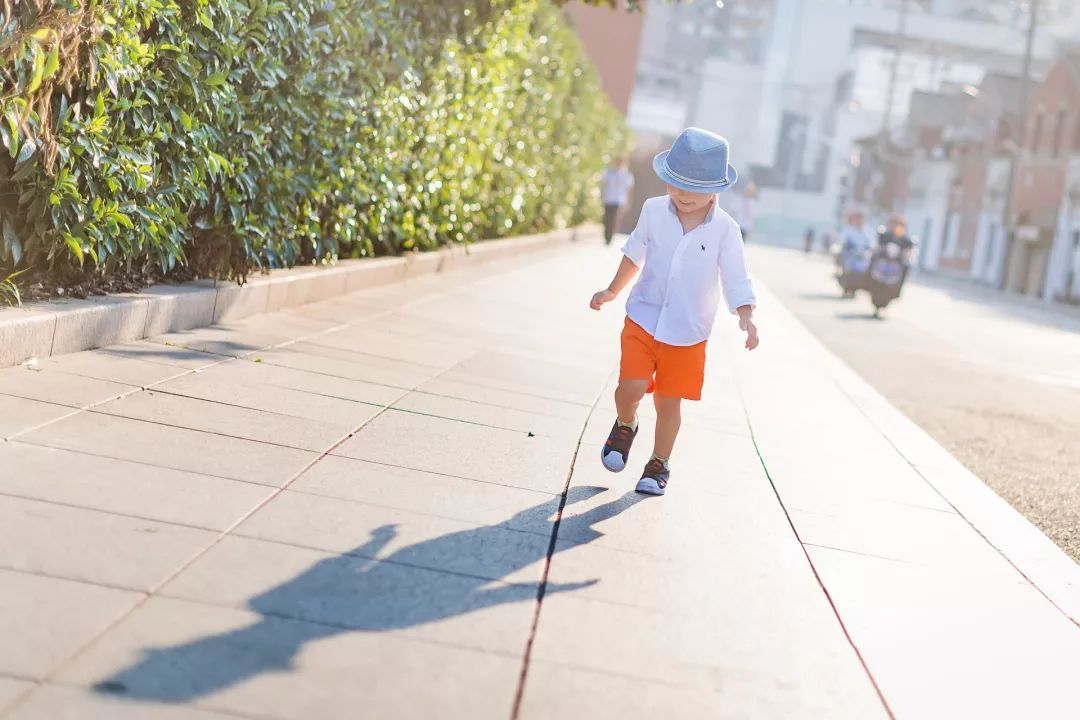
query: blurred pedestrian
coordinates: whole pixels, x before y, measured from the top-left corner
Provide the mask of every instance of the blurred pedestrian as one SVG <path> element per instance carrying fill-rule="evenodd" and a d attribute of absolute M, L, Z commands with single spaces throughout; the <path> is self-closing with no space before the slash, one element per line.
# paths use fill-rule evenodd
<path fill-rule="evenodd" d="M 756 184 L 750 183 L 745 190 L 739 200 L 735 209 L 735 219 L 739 226 L 744 242 L 749 240 L 753 230 L 757 207 L 757 198 L 758 192 Z"/>
<path fill-rule="evenodd" d="M 807 228 L 804 238 L 804 251 L 807 255 L 812 252 L 814 240 L 814 232 L 813 228 Z"/>
<path fill-rule="evenodd" d="M 637 407 L 646 394 L 653 392 L 657 416 L 653 451 L 635 488 L 639 494 L 664 495 L 671 474 L 669 461 L 681 423 L 681 401 L 700 400 L 705 374 L 706 346 L 722 297 L 746 334 L 745 348 L 752 350 L 758 346 L 758 334 L 752 318 L 756 300 L 745 262 L 738 224 L 718 206 L 718 194 L 733 186 L 738 174 L 729 163 L 728 141 L 705 130 L 689 127 L 675 141 L 671 149 L 656 156 L 652 169 L 667 186 L 667 194 L 645 201 L 637 226 L 623 247 L 621 264 L 608 287 L 594 294 L 589 305 L 595 311 L 615 299 L 640 271 L 640 277 L 629 294 L 621 340 L 620 380 L 615 393 L 617 416 L 601 453 L 601 461 L 610 472 L 624 471 L 638 427 Z"/>
<path fill-rule="evenodd" d="M 629 168 L 629 164 L 626 158 L 621 158 L 616 162 L 612 163 L 605 171 L 603 177 L 604 230 L 605 244 L 610 244 L 618 228 L 624 208 L 628 205 L 631 191 L 634 185 L 634 177 Z"/>

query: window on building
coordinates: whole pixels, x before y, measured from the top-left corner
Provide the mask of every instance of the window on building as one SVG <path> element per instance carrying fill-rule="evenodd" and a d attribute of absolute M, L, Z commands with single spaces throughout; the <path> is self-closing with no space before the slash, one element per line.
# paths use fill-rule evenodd
<path fill-rule="evenodd" d="M 1065 126 L 1067 119 L 1066 111 L 1062 108 L 1057 114 L 1056 124 L 1054 130 L 1052 155 L 1056 157 L 1061 155 L 1063 148 L 1064 134 Z"/>

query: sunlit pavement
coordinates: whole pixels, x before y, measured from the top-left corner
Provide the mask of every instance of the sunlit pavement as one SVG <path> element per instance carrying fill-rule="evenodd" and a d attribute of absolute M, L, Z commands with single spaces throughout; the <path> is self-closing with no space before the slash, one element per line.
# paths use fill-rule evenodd
<path fill-rule="evenodd" d="M 722 316 L 712 343 L 705 402 L 687 406 L 667 497 L 644 499 L 631 491 L 647 455 L 652 422 L 648 411 L 627 473 L 612 476 L 599 465 L 599 448 L 611 424 L 620 309 L 590 313 L 586 300 L 611 276 L 619 255 L 591 241 L 555 253 L 398 285 L 229 325 L 56 359 L 0 375 L 0 657 L 0 716 L 8 718 L 739 718 L 1073 718 L 1080 703 L 1080 635 L 1068 589 L 1017 569 L 1056 567 L 1056 549 L 1006 508 L 1003 513 L 959 464 L 825 350 L 762 288 L 762 347 L 747 354 L 732 318 Z"/>
<path fill-rule="evenodd" d="M 842 301 L 827 258 L 754 245 L 750 254 L 756 272 L 815 335 L 1068 552 L 1080 560 L 1080 320 L 1080 308 L 1047 305 L 956 280 L 918 274 L 880 323 L 868 319 L 871 308 L 865 294 L 854 300 Z"/>

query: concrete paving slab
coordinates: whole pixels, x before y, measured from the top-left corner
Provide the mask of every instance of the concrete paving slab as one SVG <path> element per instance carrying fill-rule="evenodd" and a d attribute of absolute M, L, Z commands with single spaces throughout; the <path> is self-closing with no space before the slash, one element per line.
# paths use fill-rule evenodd
<path fill-rule="evenodd" d="M 535 660 L 570 665 L 652 682 L 658 674 L 684 686 L 703 691 L 722 691 L 725 706 L 780 708 L 781 717 L 884 718 L 886 713 L 871 689 L 850 646 L 821 623 L 829 612 L 822 602 L 816 614 L 803 603 L 797 617 L 777 617 L 768 597 L 727 598 L 709 614 L 658 613 L 618 604 L 595 602 L 569 594 L 545 599 L 532 655 Z M 791 631 L 801 633 L 798 641 L 792 638 Z M 783 712 L 782 708 L 796 708 L 798 712 Z M 813 633 L 815 641 L 808 641 L 807 634 Z"/>
<path fill-rule="evenodd" d="M 241 357 L 262 349 L 287 342 L 293 339 L 288 333 L 270 334 L 253 332 L 234 325 L 216 325 L 208 327 L 166 334 L 149 338 L 149 342 L 201 351 L 229 357 Z"/>
<path fill-rule="evenodd" d="M 958 514 L 885 503 L 860 503 L 849 506 L 848 512 L 829 514 L 789 510 L 803 543 L 918 565 L 950 569 L 959 577 L 1013 584 L 1022 580 L 1020 576 L 997 551 L 971 530 L 970 525 Z"/>
<path fill-rule="evenodd" d="M 415 639 L 514 656 L 522 652 L 531 630 L 538 582 L 511 585 L 458 574 L 435 571 L 394 562 L 380 562 L 353 555 L 329 553 L 231 536 L 222 541 L 161 591 L 166 596 L 228 607 L 249 608 L 264 615 L 318 623 L 367 633 L 391 633 Z"/>
<path fill-rule="evenodd" d="M 31 369 L 30 367 L 20 366 L 0 370 L 0 393 L 28 399 L 81 408 L 103 402 L 137 390 L 135 386 L 73 375 L 46 368 Z"/>
<path fill-rule="evenodd" d="M 363 403 L 348 399 L 329 396 L 256 381 L 250 372 L 241 372 L 252 367 L 262 367 L 257 364 L 248 364 L 243 367 L 233 368 L 226 372 L 218 372 L 216 367 L 200 373 L 186 375 L 155 387 L 155 391 L 270 413 L 315 421 L 332 426 L 344 426 L 351 430 L 373 417 L 383 406 L 372 403 Z"/>
<path fill-rule="evenodd" d="M 1080 695 L 1073 670 L 1080 662 L 1080 647 L 1075 626 L 1032 587 L 1018 583 L 981 582 L 948 569 L 944 571 L 812 547 L 809 554 L 897 718 L 926 718 L 930 720 L 963 717 L 999 719 L 1027 717 L 1055 720 L 1075 717 Z"/>
<path fill-rule="evenodd" d="M 15 701 L 36 687 L 35 683 L 25 680 L 11 678 L 0 676 L 0 714 L 17 702 Z"/>
<path fill-rule="evenodd" d="M 114 353 L 107 353 L 96 349 L 72 354 L 55 356 L 41 361 L 40 366 L 45 369 L 128 385 L 143 387 L 155 384 L 182 374 L 187 370 L 154 362 L 121 356 Z"/>
<path fill-rule="evenodd" d="M 209 712 L 187 707 L 175 707 L 163 704 L 129 701 L 106 696 L 83 689 L 51 685 L 46 685 L 37 689 L 4 720 L 235 720 L 236 715 Z"/>
<path fill-rule="evenodd" d="M 253 356 L 261 363 L 311 372 L 333 377 L 360 381 L 404 389 L 411 389 L 438 374 L 438 370 L 417 365 L 404 366 L 376 358 L 367 358 L 357 353 L 336 357 L 312 352 L 310 347 L 293 345 L 272 350 L 262 351 Z"/>
<path fill-rule="evenodd" d="M 449 397 L 478 402 L 528 412 L 536 412 L 559 417 L 584 424 L 590 408 L 589 403 L 567 402 L 539 397 L 535 395 L 487 387 L 467 382 L 450 380 L 441 375 L 420 385 L 416 391 L 443 397 Z"/>
<path fill-rule="evenodd" d="M 240 536 L 274 541 L 335 553 L 351 553 L 417 567 L 450 572 L 493 580 L 520 579 L 534 583 L 539 582 L 551 535 L 513 530 L 497 525 L 483 526 L 446 518 L 286 491 L 245 521 L 235 532 Z M 558 507 L 549 501 L 545 505 L 553 511 Z M 372 537 L 378 537 L 382 542 L 372 546 Z"/>
<path fill-rule="evenodd" d="M 362 324 L 322 335 L 317 339 L 320 345 L 440 368 L 449 367 L 470 357 L 477 349 L 477 343 L 464 339 L 449 341 L 444 339 L 405 335 L 399 332 L 368 329 Z"/>
<path fill-rule="evenodd" d="M 20 440 L 27 443 L 81 452 L 157 466 L 278 487 L 290 479 L 318 456 L 313 452 L 130 419 L 90 413 L 81 413 L 21 436 Z"/>
<path fill-rule="evenodd" d="M 130 609 L 142 597 L 139 593 L 66 580 L 0 569 L 0 635 L 3 639 L 3 650 L 0 654 L 0 673 L 35 680 L 43 678 Z M 0 677 L 0 711 L 25 688 L 22 684 Z"/>
<path fill-rule="evenodd" d="M 405 393 L 402 389 L 314 372 L 273 365 L 262 362 L 244 360 L 219 364 L 200 373 L 198 377 L 214 382 L 232 384 L 239 388 L 250 387 L 259 391 L 291 390 L 332 399 L 338 399 L 381 406 L 390 405 Z M 224 397 L 229 402 L 233 394 Z"/>
<path fill-rule="evenodd" d="M 322 452 L 351 432 L 359 424 L 351 421 L 328 422 L 287 414 L 240 407 L 215 401 L 205 400 L 149 390 L 96 406 L 92 412 L 145 421 L 318 452 Z M 358 417 L 370 417 L 376 409 L 365 407 Z"/>
<path fill-rule="evenodd" d="M 394 410 L 404 411 L 457 420 L 522 432 L 551 436 L 571 437 L 576 440 L 582 431 L 580 426 L 561 417 L 517 410 L 489 404 L 416 392 L 412 392 L 395 402 Z"/>
<path fill-rule="evenodd" d="M 483 525 L 504 525 L 512 529 L 550 535 L 551 523 L 560 502 L 557 494 L 511 487 L 440 474 L 328 455 L 302 475 L 290 486 L 290 490 L 384 507 Z"/>
<path fill-rule="evenodd" d="M 750 717 L 759 717 L 800 719 L 806 716 L 784 714 L 771 702 L 735 702 L 721 691 L 688 687 L 677 684 L 677 679 L 668 679 L 662 668 L 656 668 L 656 680 L 649 681 L 537 660 L 530 663 L 527 686 L 524 693 L 520 717 L 524 720 L 546 720 L 550 718 L 588 718 L 592 720 L 654 720 L 660 717 L 670 720 L 743 720 Z"/>
<path fill-rule="evenodd" d="M 565 440 L 540 436 L 528 437 L 527 433 L 484 427 L 447 419 L 429 417 L 389 410 L 333 451 L 335 455 L 482 480 L 510 486 L 557 493 L 564 487 L 574 446 Z M 461 447 L 485 448 L 484 454 L 461 453 Z"/>
<path fill-rule="evenodd" d="M 214 532 L 20 498 L 0 496 L 0 524 L 7 536 L 18 538 L 18 542 L 6 542 L 0 545 L 0 567 L 20 571 L 140 591 L 151 589 L 217 537 Z"/>
<path fill-rule="evenodd" d="M 0 394 L 0 439 L 4 439 L 66 416 L 78 411 L 76 408 L 13 396 Z"/>
<path fill-rule="evenodd" d="M 104 682 L 126 689 L 125 697 L 146 702 L 190 703 L 199 708 L 286 720 L 354 720 L 360 707 L 373 716 L 424 720 L 436 709 L 439 717 L 466 720 L 506 717 L 512 705 L 521 664 L 518 659 L 443 645 L 410 640 L 388 633 L 351 632 L 328 626 L 263 616 L 250 611 L 221 608 L 158 597 L 148 602 L 59 676 L 64 683 L 90 686 Z"/>
<path fill-rule="evenodd" d="M 99 349 L 97 352 L 118 357 L 136 359 L 183 368 L 187 370 L 197 370 L 219 364 L 229 359 L 223 356 L 173 345 L 147 341 L 138 341 Z"/>
<path fill-rule="evenodd" d="M 44 501 L 220 531 L 224 530 L 271 493 L 272 489 L 265 486 L 130 462 L 76 452 L 14 442 L 0 444 L 0 493 Z"/>

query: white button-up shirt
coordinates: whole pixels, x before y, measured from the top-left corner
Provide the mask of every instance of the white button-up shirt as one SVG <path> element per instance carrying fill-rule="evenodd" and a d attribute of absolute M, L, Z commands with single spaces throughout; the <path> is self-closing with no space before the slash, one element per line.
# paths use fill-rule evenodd
<path fill-rule="evenodd" d="M 626 310 L 628 316 L 661 343 L 679 346 L 693 345 L 708 339 L 716 317 L 722 287 L 728 309 L 732 312 L 743 305 L 756 306 L 756 298 L 745 265 L 743 243 L 739 227 L 730 216 L 714 204 L 704 222 L 688 233 L 684 233 L 672 201 L 666 196 L 650 198 L 644 204 L 637 226 L 623 248 L 623 254 L 642 270 L 628 298 Z"/>

